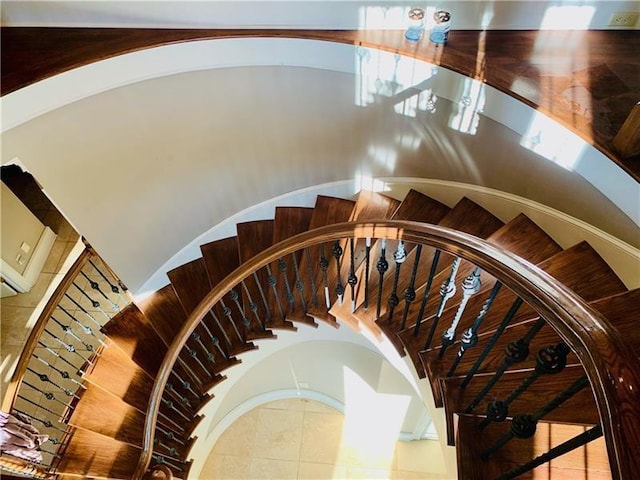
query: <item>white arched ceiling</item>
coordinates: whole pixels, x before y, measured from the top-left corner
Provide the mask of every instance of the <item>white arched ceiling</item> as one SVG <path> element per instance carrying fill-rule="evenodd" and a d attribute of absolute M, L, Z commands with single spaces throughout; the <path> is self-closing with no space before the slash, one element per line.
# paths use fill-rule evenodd
<path fill-rule="evenodd" d="M 630 243 L 637 241 L 638 184 L 589 145 L 505 94 L 439 67 L 389 54 L 326 42 L 277 38 L 266 39 L 246 38 L 187 43 L 156 48 L 100 62 L 51 78 L 2 98 L 3 124 L 14 126 L 3 133 L 2 163 L 18 159 L 41 183 L 52 200 L 134 292 L 171 257 L 192 240 L 235 213 L 272 198 L 315 185 L 360 178 L 391 177 L 431 178 L 484 186 L 536 201 L 585 221 Z"/>

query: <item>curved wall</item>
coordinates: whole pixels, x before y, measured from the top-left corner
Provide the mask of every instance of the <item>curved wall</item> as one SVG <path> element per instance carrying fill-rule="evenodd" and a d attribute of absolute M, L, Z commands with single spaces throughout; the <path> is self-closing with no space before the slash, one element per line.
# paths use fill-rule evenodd
<path fill-rule="evenodd" d="M 539 202 L 584 221 L 629 243 L 638 242 L 638 184 L 594 149 L 529 108 L 487 86 L 428 63 L 367 49 L 318 41 L 273 38 L 219 40 L 172 45 L 110 59 L 60 75 L 8 95 L 2 99 L 4 125 L 14 126 L 3 133 L 3 163 L 18 160 L 42 183 L 50 198 L 135 292 L 140 292 L 145 281 L 186 245 L 222 221 L 251 206 L 288 193 L 325 183 L 376 178 L 410 177 L 451 181 L 492 188 Z"/>

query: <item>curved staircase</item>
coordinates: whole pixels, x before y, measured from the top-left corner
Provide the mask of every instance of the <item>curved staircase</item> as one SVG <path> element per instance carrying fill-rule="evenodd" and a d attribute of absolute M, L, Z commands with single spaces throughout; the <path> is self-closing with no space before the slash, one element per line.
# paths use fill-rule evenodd
<path fill-rule="evenodd" d="M 629 290 L 592 247 L 583 242 L 565 250 L 523 214 L 505 223 L 466 197 L 451 208 L 412 189 L 402 201 L 371 192 L 361 192 L 355 201 L 319 196 L 315 208 L 277 207 L 274 219 L 237 224 L 237 236 L 201 245 L 202 256 L 167 273 L 171 283 L 141 302 L 127 306 L 103 328 L 109 343 L 84 379 L 86 387 L 67 422 L 74 427 L 55 472 L 61 479 L 82 477 L 128 479 L 134 477 L 146 441 L 154 443 L 150 467 L 170 468 L 175 479 L 189 477 L 189 451 L 203 405 L 214 400 L 215 386 L 225 379 L 224 372 L 265 341 L 276 339 L 278 330 L 296 330 L 298 323 L 313 326 L 322 321 L 338 327 L 340 322 L 390 338 L 400 354 L 409 356 L 419 376 L 430 382 L 435 404 L 446 412 L 448 443 L 457 447 L 459 479 L 515 478 L 517 468 L 568 440 L 566 450 L 602 435 L 601 412 L 581 364 L 588 352 L 571 350 L 561 335 L 508 286 L 471 262 L 439 248 L 408 241 L 364 239 L 333 241 L 303 248 L 270 263 L 230 287 L 196 326 L 169 372 L 165 391 L 157 406 L 155 437 L 144 434 L 145 419 L 153 407 L 154 380 L 162 373 L 163 361 L 189 318 L 226 276 L 274 244 L 306 231 L 343 222 L 372 222 L 385 219 L 433 224 L 478 237 L 537 266 L 584 299 L 614 326 L 637 362 L 626 367 L 637 378 L 640 353 L 640 290 Z M 625 478 L 619 465 L 610 468 L 603 439 L 575 454 L 535 469 L 536 478 Z M 640 425 L 636 407 L 632 407 L 627 421 Z M 529 471 L 517 478 L 534 478 Z M 638 465 L 635 457 L 627 465 Z"/>

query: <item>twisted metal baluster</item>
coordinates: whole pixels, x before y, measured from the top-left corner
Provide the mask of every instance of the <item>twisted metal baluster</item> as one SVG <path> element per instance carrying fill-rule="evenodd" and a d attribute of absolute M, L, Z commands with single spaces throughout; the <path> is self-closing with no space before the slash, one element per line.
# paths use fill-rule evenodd
<path fill-rule="evenodd" d="M 518 296 L 503 319 L 500 325 L 491 338 L 470 370 L 465 377 L 461 384 L 462 388 L 466 387 L 477 371 L 488 354 L 493 348 L 495 344 L 517 312 L 524 301 Z"/>
<path fill-rule="evenodd" d="M 264 332 L 266 329 L 266 327 L 263 321 L 262 321 L 258 312 L 258 305 L 253 301 L 252 296 L 244 280 L 241 283 L 244 292 L 248 299 L 249 303 L 249 310 L 252 312 L 261 328 Z M 249 324 L 249 329 L 251 332 L 251 328 Z"/>
<path fill-rule="evenodd" d="M 91 352 L 95 351 L 93 345 L 84 343 L 84 341 L 72 330 L 70 326 L 65 325 L 58 321 L 54 316 L 49 317 L 59 326 L 64 333 L 69 335 L 84 346 L 87 351 Z"/>
<path fill-rule="evenodd" d="M 59 304 L 56 306 L 71 319 L 84 333 L 93 337 L 103 346 L 107 345 L 101 338 L 95 335 L 93 331 L 90 327 L 86 326 L 76 319 L 74 315 L 69 312 L 63 307 Z"/>
<path fill-rule="evenodd" d="M 376 319 L 377 321 L 380 317 L 383 285 L 384 275 L 387 270 L 389 266 L 386 257 L 386 252 L 387 240 L 382 238 L 381 243 L 381 252 L 380 257 L 376 265 L 377 270 L 379 275 L 378 292 L 377 304 L 376 311 Z"/>
<path fill-rule="evenodd" d="M 271 288 L 273 292 L 276 302 L 279 314 L 281 319 L 284 320 L 286 319 L 284 312 L 277 290 L 277 282 L 276 278 L 272 275 L 271 266 L 267 264 L 266 266 L 268 278 L 267 279 L 268 284 Z"/>
<path fill-rule="evenodd" d="M 63 340 L 59 339 L 56 335 L 52 333 L 47 329 L 45 327 L 44 331 L 49 335 L 67 351 L 71 353 L 75 353 L 79 357 L 85 362 L 94 365 L 89 360 L 81 355 L 76 349 L 74 345 L 65 343 Z"/>
<path fill-rule="evenodd" d="M 417 315 L 416 322 L 414 327 L 413 336 L 416 337 L 418 336 L 420 328 L 426 307 L 430 293 L 431 288 L 439 260 L 441 252 L 438 248 L 434 254 L 427 283 L 424 291 L 422 300 L 421 305 L 419 311 Z"/>
<path fill-rule="evenodd" d="M 388 300 L 389 309 L 388 318 L 388 323 L 392 323 L 393 316 L 395 309 L 399 303 L 399 299 L 397 293 L 400 271 L 402 265 L 406 260 L 406 252 L 404 247 L 404 243 L 401 239 L 393 256 L 396 266 L 393 283 L 392 292 Z"/>
<path fill-rule="evenodd" d="M 325 297 L 326 308 L 329 309 L 331 308 L 331 302 L 329 288 L 327 270 L 328 272 L 329 262 L 325 255 L 325 247 L 323 243 L 320 247 L 321 251 L 321 255 L 319 264 L 322 272 L 323 281 L 324 285 Z"/>
<path fill-rule="evenodd" d="M 191 377 L 200 387 L 202 387 L 202 383 L 199 377 L 188 364 L 181 356 L 178 356 L 178 361 L 180 365 Z"/>
<path fill-rule="evenodd" d="M 366 237 L 365 242 L 365 287 L 364 300 L 363 305 L 366 310 L 369 304 L 369 283 L 370 265 L 371 237 Z"/>
<path fill-rule="evenodd" d="M 483 460 L 487 459 L 507 443 L 514 437 L 524 439 L 532 437 L 535 433 L 538 421 L 584 388 L 590 384 L 586 376 L 582 376 L 575 381 L 572 385 L 558 395 L 552 400 L 533 414 L 520 414 L 513 417 L 510 431 L 497 440 L 491 447 L 480 454 L 480 456 Z"/>
<path fill-rule="evenodd" d="M 189 401 L 186 397 L 182 395 L 176 390 L 175 389 L 171 383 L 167 383 L 165 386 L 165 391 L 169 392 L 172 394 L 179 400 L 180 404 L 187 408 L 191 409 L 192 407 L 191 403 Z"/>
<path fill-rule="evenodd" d="M 351 313 L 355 312 L 356 306 L 356 301 L 355 288 L 358 282 L 358 278 L 355 273 L 355 265 L 354 240 L 352 237 L 350 240 L 350 270 L 347 282 L 349 284 L 351 293 Z"/>
<path fill-rule="evenodd" d="M 404 296 L 405 303 L 400 330 L 404 330 L 406 326 L 406 322 L 410 306 L 416 297 L 415 287 L 415 283 L 421 254 L 422 250 L 422 245 L 418 244 L 415 250 L 416 254 L 414 259 L 414 263 L 410 280 L 408 287 L 405 289 Z"/>
<path fill-rule="evenodd" d="M 490 294 L 486 301 L 483 304 L 481 309 L 472 326 L 463 333 L 459 350 L 447 374 L 447 377 L 452 377 L 455 371 L 466 351 L 476 345 L 478 340 L 477 330 L 486 316 L 502 286 L 501 282 L 497 281 L 494 285 Z"/>
<path fill-rule="evenodd" d="M 318 301 L 316 289 L 315 279 L 315 275 L 312 264 L 311 260 L 311 256 L 308 248 L 305 248 L 304 251 L 306 259 L 310 281 L 312 296 L 312 300 L 314 308 L 318 308 Z"/>
<path fill-rule="evenodd" d="M 333 245 L 332 250 L 332 254 L 336 260 L 337 270 L 337 279 L 336 292 L 340 305 L 344 304 L 343 303 L 344 295 L 344 286 L 342 282 L 341 275 L 341 270 L 343 250 L 338 240 L 336 240 Z"/>
<path fill-rule="evenodd" d="M 190 382 L 189 382 L 185 380 L 174 370 L 170 371 L 178 380 L 182 386 L 184 388 L 192 393 L 195 397 L 199 399 L 200 395 L 192 388 Z"/>
<path fill-rule="evenodd" d="M 220 320 L 212 308 L 210 312 L 219 329 L 222 333 L 227 343 L 231 348 L 233 345 L 226 331 L 222 326 L 222 324 Z"/>
<path fill-rule="evenodd" d="M 304 284 L 301 277 L 297 258 L 295 251 L 291 255 L 293 262 L 294 267 L 295 281 L 294 285 L 296 290 L 298 291 L 303 311 L 306 315 L 307 310 L 306 306 L 306 302 L 304 294 Z"/>
<path fill-rule="evenodd" d="M 191 334 L 190 338 L 194 340 L 201 348 L 203 350 L 208 361 L 213 362 L 211 363 L 216 364 L 214 356 L 207 348 L 203 343 L 201 340 L 200 334 L 196 331 L 195 331 Z"/>
<path fill-rule="evenodd" d="M 502 364 L 497 370 L 485 386 L 476 396 L 466 409 L 465 413 L 470 414 L 473 410 L 501 377 L 510 366 L 525 360 L 529 353 L 529 345 L 531 341 L 538 332 L 546 323 L 543 318 L 539 318 L 529 331 L 523 338 L 509 343 L 505 350 L 505 358 Z"/>
<path fill-rule="evenodd" d="M 432 322 L 428 337 L 422 350 L 427 350 L 430 346 L 436 329 L 445 307 L 447 301 L 455 295 L 456 290 L 455 281 L 455 277 L 461 261 L 460 257 L 456 257 L 453 262 L 448 279 L 443 282 L 440 288 L 440 300 L 436 315 Z"/>
<path fill-rule="evenodd" d="M 295 300 L 289 281 L 287 274 L 288 267 L 285 261 L 280 257 L 277 262 L 278 264 L 278 269 L 283 277 L 286 293 L 287 300 L 290 307 L 290 311 L 293 311 L 295 308 Z"/>
<path fill-rule="evenodd" d="M 66 434 L 66 430 L 55 426 L 51 421 L 47 420 L 43 420 L 23 411 L 16 408 L 11 409 L 19 414 L 38 422 L 47 428 L 53 429 Z M 60 416 L 57 413 L 56 416 Z"/>
<path fill-rule="evenodd" d="M 457 310 L 451 325 L 442 335 L 442 345 L 439 354 L 439 358 L 442 358 L 447 348 L 455 342 L 455 335 L 457 327 L 468 302 L 471 297 L 480 291 L 481 287 L 481 271 L 479 267 L 475 267 L 471 275 L 467 276 L 463 282 L 462 286 L 463 292 L 463 298 Z"/>
<path fill-rule="evenodd" d="M 223 299 L 221 297 L 220 302 L 220 304 L 222 308 L 223 312 L 223 313 L 227 318 L 229 322 L 232 326 L 238 337 L 240 341 L 240 342 L 244 342 L 243 338 L 232 317 L 232 312 L 230 308 L 226 306 L 226 305 Z M 236 294 L 237 296 L 237 291 Z"/>
<path fill-rule="evenodd" d="M 256 284 L 262 301 L 265 309 L 266 322 L 271 322 L 272 318 L 269 306 L 263 289 L 256 272 L 254 272 L 253 277 Z M 265 320 L 260 322 L 264 330 L 266 329 L 265 324 Z"/>
<path fill-rule="evenodd" d="M 73 368 L 76 369 L 76 375 L 80 377 L 81 377 L 86 373 L 82 369 L 82 367 L 78 369 L 78 367 L 62 356 L 56 351 L 47 345 L 43 343 L 40 341 L 38 341 L 38 344 L 52 354 Z"/>
<path fill-rule="evenodd" d="M 112 319 L 111 318 L 101 307 L 100 303 L 91 297 L 80 287 L 74 282 L 73 281 L 72 284 L 80 293 L 83 296 L 90 302 L 93 307 L 94 308 L 98 309 L 99 312 L 103 314 L 108 321 Z"/>
<path fill-rule="evenodd" d="M 248 330 L 250 326 L 250 321 L 247 317 L 243 306 L 240 302 L 239 293 L 234 289 L 229 290 L 229 296 L 234 303 L 237 309 L 241 316 L 243 325 Z M 246 342 L 246 336 L 241 335 L 240 338 L 241 342 Z M 237 333 L 239 334 L 238 329 L 236 328 Z"/>
<path fill-rule="evenodd" d="M 27 381 L 23 379 L 22 383 L 27 386 L 36 391 L 44 395 L 48 400 L 57 402 L 59 403 L 66 408 L 72 409 L 73 411 L 74 407 L 56 398 L 54 394 L 45 390 L 41 390 L 41 389 L 33 385 Z"/>
<path fill-rule="evenodd" d="M 68 298 L 77 307 L 92 321 L 93 321 L 98 328 L 102 328 L 102 326 L 90 313 L 79 303 L 72 297 L 67 293 L 63 295 Z"/>

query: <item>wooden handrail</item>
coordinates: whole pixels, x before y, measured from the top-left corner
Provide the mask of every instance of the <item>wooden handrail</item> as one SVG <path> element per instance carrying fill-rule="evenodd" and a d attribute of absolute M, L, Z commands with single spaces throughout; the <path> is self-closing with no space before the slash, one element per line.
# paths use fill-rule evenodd
<path fill-rule="evenodd" d="M 628 449 L 640 445 L 640 367 L 632 350 L 617 330 L 602 316 L 577 295 L 545 272 L 526 261 L 479 238 L 443 227 L 415 222 L 382 220 L 374 222 L 351 222 L 331 225 L 303 233 L 276 244 L 243 264 L 212 289 L 191 314 L 172 344 L 158 372 L 150 398 L 144 428 L 143 448 L 134 478 L 141 479 L 150 464 L 157 418 L 163 392 L 173 366 L 190 335 L 210 309 L 233 287 L 260 268 L 282 257 L 307 247 L 344 238 L 388 238 L 429 245 L 472 262 L 495 277 L 532 306 L 558 333 L 579 357 L 585 369 L 595 395 L 606 441 L 611 471 L 615 479 L 634 479 L 640 469 L 640 456 L 630 454 Z"/>
<path fill-rule="evenodd" d="M 96 254 L 89 248 L 85 248 L 66 274 L 49 299 L 33 328 L 22 352 L 20 358 L 4 396 L 2 406 L 2 411 L 9 412 L 13 406 L 21 383 L 32 355 L 50 317 L 80 271 L 91 257 Z"/>

